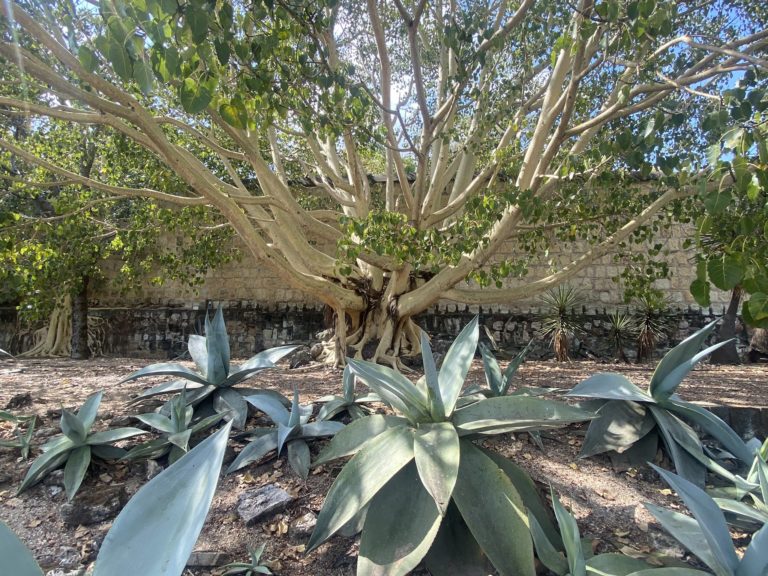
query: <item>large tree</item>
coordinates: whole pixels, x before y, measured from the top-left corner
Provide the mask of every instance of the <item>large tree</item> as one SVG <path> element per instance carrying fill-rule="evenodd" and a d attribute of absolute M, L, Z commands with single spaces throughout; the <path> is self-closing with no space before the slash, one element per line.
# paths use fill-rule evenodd
<path fill-rule="evenodd" d="M 187 187 L 178 192 L 108 183 L 67 170 L 11 139 L 0 139 L 5 151 L 61 177 L 110 194 L 148 197 L 174 206 L 208 206 L 223 216 L 261 264 L 274 268 L 284 281 L 332 307 L 337 317 L 334 356 L 361 352 L 372 342 L 375 359 L 387 362 L 419 348 L 413 317 L 442 298 L 481 305 L 527 297 L 571 278 L 596 259 L 611 252 L 681 198 L 697 192 L 689 183 L 698 171 L 694 119 L 702 102 L 711 104 L 719 90 L 743 70 L 767 71 L 768 28 L 757 12 L 737 2 L 657 2 L 653 0 L 552 2 L 358 1 L 206 0 L 102 0 L 97 8 L 69 2 L 22 0 L 5 2 L 1 54 L 36 98 L 6 90 L 0 104 L 23 115 L 105 127 L 136 143 L 174 171 Z M 590 247 L 543 277 L 509 283 L 504 277 L 524 274 L 527 262 L 499 260 L 498 253 L 511 242 L 535 252 L 550 239 L 588 239 Z M 314 186 L 314 195 L 297 192 L 297 179 Z M 367 176 L 378 168 L 385 176 L 379 188 Z"/>

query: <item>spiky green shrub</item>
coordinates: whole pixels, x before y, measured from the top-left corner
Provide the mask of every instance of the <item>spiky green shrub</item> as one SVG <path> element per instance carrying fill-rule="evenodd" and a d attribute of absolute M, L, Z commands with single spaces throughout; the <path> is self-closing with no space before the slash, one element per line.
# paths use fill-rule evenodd
<path fill-rule="evenodd" d="M 768 573 L 768 524 L 753 535 L 750 543 L 741 558 L 737 554 L 723 513 L 714 501 L 702 490 L 684 478 L 663 469 L 653 466 L 662 477 L 678 494 L 694 517 L 646 503 L 645 506 L 669 533 L 713 571 L 716 576 L 763 576 Z"/>
<path fill-rule="evenodd" d="M 256 548 L 249 550 L 250 562 L 233 562 L 222 567 L 227 570 L 221 576 L 232 576 L 236 575 L 247 576 L 254 576 L 257 574 L 264 574 L 269 575 L 273 574 L 270 569 L 261 562 L 261 558 L 265 548 L 265 544 L 262 544 Z"/>
<path fill-rule="evenodd" d="M 165 363 L 155 364 L 136 371 L 122 381 L 125 382 L 148 376 L 172 376 L 178 379 L 157 385 L 140 394 L 137 401 L 158 395 L 177 393 L 186 388 L 190 392 L 187 401 L 203 413 L 229 413 L 235 429 L 243 429 L 248 416 L 248 406 L 243 396 L 262 395 L 278 399 L 288 404 L 282 395 L 274 391 L 249 388 L 236 388 L 235 386 L 263 370 L 275 367 L 275 363 L 295 350 L 297 346 L 283 346 L 266 350 L 252 357 L 239 367 L 230 365 L 230 347 L 222 310 L 218 308 L 212 322 L 206 313 L 205 330 L 206 336 L 193 335 L 189 337 L 188 350 L 199 372 L 191 370 L 177 363 Z"/>
<path fill-rule="evenodd" d="M 481 343 L 479 346 L 483 362 L 484 374 L 488 388 L 471 387 L 466 390 L 466 395 L 479 393 L 486 397 L 498 397 L 507 395 L 513 379 L 517 371 L 524 361 L 529 351 L 533 344 L 533 339 L 528 344 L 507 366 L 503 373 L 498 362 L 489 347 Z"/>
<path fill-rule="evenodd" d="M 157 413 L 149 413 L 136 416 L 143 423 L 161 432 L 161 437 L 143 443 L 133 448 L 123 457 L 127 460 L 146 458 L 157 459 L 168 454 L 168 462 L 172 464 L 182 456 L 188 452 L 190 439 L 194 436 L 212 427 L 223 418 L 226 414 L 214 414 L 192 424 L 193 408 L 187 405 L 186 388 L 181 393 L 173 398 L 168 404 L 170 416 Z"/>
<path fill-rule="evenodd" d="M 534 575 L 533 547 L 528 526 L 528 512 L 535 515 L 556 541 L 557 535 L 530 477 L 512 462 L 472 442 L 496 434 L 556 427 L 590 418 L 592 413 L 564 404 L 533 397 L 509 396 L 484 399 L 457 410 L 456 406 L 478 342 L 478 318 L 467 325 L 450 348 L 438 373 L 426 336 L 422 334 L 421 343 L 425 377 L 414 383 L 390 368 L 349 358 L 349 367 L 393 409 L 397 415 L 373 415 L 355 421 L 338 433 L 316 460 L 315 465 L 353 455 L 332 484 L 307 547 L 311 551 L 348 524 L 362 524 L 357 574 L 406 574 L 424 559 L 432 575 L 471 574 L 484 569 L 488 560 L 501 575 Z"/>
<path fill-rule="evenodd" d="M 627 363 L 629 362 L 625 352 L 625 347 L 631 342 L 636 340 L 639 335 L 639 326 L 635 317 L 626 311 L 627 310 L 617 310 L 608 315 L 609 331 L 609 337 L 613 346 L 616 357 L 620 360 Z"/>
<path fill-rule="evenodd" d="M 157 576 L 180 576 L 184 570 L 190 554 L 202 528 L 214 495 L 231 426 L 227 426 L 201 443 L 139 490 L 118 515 L 100 547 L 92 576 L 134 576 L 139 574 Z M 42 576 L 42 571 L 27 548 L 5 524 L 0 521 L 0 557 L 2 561 L 2 573 L 17 576 Z"/>
<path fill-rule="evenodd" d="M 589 573 L 602 576 L 700 576 L 708 574 L 702 571 L 685 568 L 653 568 L 645 561 L 618 553 L 608 553 L 593 555 L 591 549 L 585 549 L 576 520 L 562 505 L 553 490 L 552 495 L 553 506 L 563 544 L 564 553 L 558 550 L 548 537 L 533 515 L 529 519 L 537 556 L 542 563 L 557 576 L 585 576 Z"/>
<path fill-rule="evenodd" d="M 43 454 L 33 462 L 18 490 L 20 493 L 41 480 L 52 471 L 64 465 L 64 474 L 63 478 L 66 494 L 69 500 L 75 496 L 85 476 L 93 456 L 105 459 L 119 459 L 125 455 L 126 451 L 112 445 L 116 442 L 146 433 L 142 430 L 129 427 L 91 433 L 102 397 L 102 392 L 97 392 L 88 397 L 76 415 L 63 408 L 60 426 L 63 434 L 52 438 L 42 446 Z"/>
<path fill-rule="evenodd" d="M 634 318 L 637 325 L 637 361 L 651 360 L 659 342 L 665 339 L 670 332 L 672 323 L 669 300 L 661 293 L 657 291 L 651 291 L 638 296 L 635 300 L 636 309 L 634 314 Z"/>
<path fill-rule="evenodd" d="M 595 374 L 575 387 L 566 395 L 572 397 L 585 397 L 599 400 L 598 417 L 590 423 L 582 448 L 580 456 L 585 457 L 611 451 L 624 454 L 634 465 L 654 460 L 660 438 L 679 474 L 698 485 L 703 485 L 707 467 L 731 479 L 735 478 L 704 453 L 699 436 L 683 419 L 693 422 L 719 441 L 737 458 L 748 465 L 752 460 L 752 455 L 742 440 L 726 423 L 709 411 L 679 398 L 674 392 L 684 378 L 700 360 L 725 343 L 718 343 L 699 352 L 702 344 L 716 327 L 713 321 L 668 352 L 655 369 L 647 391 L 643 391 L 621 374 L 613 373 Z"/>
<path fill-rule="evenodd" d="M 583 303 L 583 296 L 580 291 L 570 285 L 562 285 L 548 291 L 539 297 L 543 307 L 541 318 L 542 326 L 539 333 L 542 337 L 550 339 L 550 344 L 558 361 L 568 361 L 570 346 L 572 339 L 583 331 L 573 314 L 573 309 Z"/>
<path fill-rule="evenodd" d="M 353 420 L 362 418 L 371 413 L 371 409 L 366 405 L 373 402 L 380 402 L 381 400 L 376 394 L 372 393 L 362 396 L 355 396 L 355 376 L 348 365 L 346 366 L 343 373 L 342 383 L 343 391 L 342 396 L 334 395 L 330 395 L 322 397 L 317 401 L 323 404 L 317 416 L 318 420 L 329 420 L 344 413 L 348 413 Z"/>
<path fill-rule="evenodd" d="M 16 436 L 15 440 L 0 440 L 0 447 L 19 449 L 21 453 L 22 459 L 26 460 L 28 458 L 36 423 L 36 415 L 15 415 L 6 411 L 0 411 L 0 421 L 4 421 L 13 423 L 14 427 L 11 433 Z"/>
<path fill-rule="evenodd" d="M 293 470 L 301 477 L 306 479 L 309 473 L 310 463 L 310 452 L 307 439 L 332 436 L 345 427 L 343 423 L 332 421 L 321 421 L 309 423 L 313 409 L 313 405 L 299 406 L 299 391 L 295 389 L 290 411 L 286 409 L 281 402 L 265 395 L 247 396 L 245 400 L 259 410 L 263 412 L 275 423 L 276 427 L 251 430 L 242 436 L 254 438 L 240 453 L 227 470 L 228 474 L 260 460 L 269 452 L 276 450 L 278 457 L 281 453 L 284 446 L 287 450 L 288 460 Z"/>

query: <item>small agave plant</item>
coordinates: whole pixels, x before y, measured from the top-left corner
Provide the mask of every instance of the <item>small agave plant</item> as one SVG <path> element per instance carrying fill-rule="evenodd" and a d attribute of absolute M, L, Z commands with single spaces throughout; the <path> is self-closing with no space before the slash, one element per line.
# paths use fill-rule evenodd
<path fill-rule="evenodd" d="M 574 387 L 566 396 L 598 399 L 597 413 L 599 417 L 590 423 L 580 455 L 584 457 L 611 451 L 625 455 L 632 464 L 637 465 L 654 459 L 660 438 L 663 443 L 679 474 L 698 485 L 703 486 L 707 467 L 733 481 L 740 481 L 704 453 L 699 436 L 681 417 L 698 425 L 717 440 L 734 456 L 747 465 L 752 462 L 752 453 L 738 435 L 724 422 L 710 411 L 681 399 L 675 393 L 678 386 L 697 363 L 726 342 L 718 343 L 699 352 L 702 344 L 716 327 L 713 321 L 669 351 L 659 363 L 653 374 L 647 391 L 641 390 L 620 373 L 597 373 Z"/>
<path fill-rule="evenodd" d="M 171 465 L 188 451 L 191 437 L 212 427 L 223 418 L 226 414 L 214 414 L 197 422 L 192 425 L 193 408 L 187 404 L 186 389 L 183 389 L 181 393 L 173 398 L 169 403 L 170 417 L 156 413 L 149 413 L 136 416 L 143 423 L 161 432 L 162 436 L 136 446 L 127 453 L 124 458 L 130 460 L 145 458 L 158 459 L 168 454 L 168 461 Z"/>
<path fill-rule="evenodd" d="M 766 439 L 761 447 L 757 450 L 751 467 L 744 480 L 731 486 L 713 488 L 708 490 L 714 501 L 723 511 L 728 522 L 738 528 L 752 532 L 768 524 L 768 462 L 768 439 Z"/>
<path fill-rule="evenodd" d="M 711 569 L 716 576 L 765 576 L 768 572 L 768 524 L 754 534 L 743 556 L 739 557 L 734 546 L 729 529 L 722 511 L 714 501 L 702 490 L 684 478 L 663 469 L 652 466 L 680 497 L 694 517 L 646 503 L 645 507 L 673 537 Z"/>
<path fill-rule="evenodd" d="M 243 397 L 250 395 L 263 395 L 287 403 L 283 396 L 274 391 L 234 387 L 241 382 L 263 370 L 275 367 L 275 363 L 295 350 L 297 346 L 283 346 L 266 350 L 254 356 L 238 367 L 230 365 L 230 347 L 222 310 L 218 308 L 212 322 L 206 314 L 205 328 L 206 336 L 193 335 L 189 337 L 188 350 L 199 372 L 187 368 L 177 363 L 165 363 L 155 364 L 136 371 L 122 381 L 125 382 L 148 376 L 173 376 L 179 379 L 155 386 L 143 392 L 135 401 L 159 395 L 178 392 L 185 388 L 189 391 L 188 403 L 205 412 L 229 413 L 234 428 L 243 429 L 248 416 L 248 405 Z"/>
<path fill-rule="evenodd" d="M 262 395 L 248 396 L 244 399 L 259 410 L 265 413 L 277 426 L 276 428 L 263 428 L 250 431 L 242 435 L 254 438 L 240 453 L 227 470 L 227 474 L 231 473 L 260 460 L 268 453 L 275 449 L 279 455 L 286 446 L 289 463 L 294 471 L 304 480 L 308 477 L 310 465 L 310 452 L 306 439 L 332 436 L 345 427 L 343 423 L 332 421 L 322 421 L 309 423 L 313 409 L 312 405 L 303 406 L 299 404 L 299 390 L 295 390 L 290 410 L 286 409 L 282 403 L 271 397 Z"/>
<path fill-rule="evenodd" d="M 226 571 L 222 573 L 222 576 L 232 576 L 236 575 L 247 576 L 254 576 L 257 574 L 264 574 L 269 575 L 273 574 L 269 568 L 260 561 L 266 545 L 262 544 L 256 548 L 249 550 L 250 562 L 235 562 L 228 564 L 223 567 Z"/>
<path fill-rule="evenodd" d="M 15 415 L 9 412 L 4 411 L 0 411 L 0 421 L 12 422 L 15 426 L 11 432 L 16 436 L 16 440 L 0 440 L 0 447 L 7 448 L 15 448 L 20 450 L 22 459 L 26 460 L 28 458 L 36 422 L 36 415 L 31 415 L 27 416 L 21 415 Z M 26 429 L 22 428 L 26 425 Z"/>
<path fill-rule="evenodd" d="M 42 480 L 50 472 L 64 465 L 64 474 L 63 479 L 66 493 L 69 501 L 75 496 L 89 467 L 92 456 L 108 459 L 118 459 L 125 455 L 125 450 L 111 445 L 116 442 L 146 433 L 142 430 L 129 427 L 91 433 L 102 397 L 102 392 L 98 392 L 88 397 L 76 414 L 63 409 L 60 426 L 63 434 L 52 438 L 42 447 L 43 453 L 32 464 L 18 490 L 18 494 Z"/>
<path fill-rule="evenodd" d="M 363 361 L 347 359 L 352 371 L 387 403 L 398 415 L 373 415 L 354 421 L 337 434 L 314 464 L 318 465 L 344 456 L 353 456 L 340 472 L 328 494 L 307 547 L 310 552 L 347 525 L 363 525 L 357 569 L 358 576 L 378 574 L 405 575 L 424 559 L 431 574 L 438 576 L 449 574 L 489 574 L 489 563 L 503 576 L 533 575 L 536 571 L 527 513 L 533 514 L 555 542 L 559 539 L 534 484 L 526 472 L 512 462 L 475 444 L 473 440 L 501 433 L 551 428 L 591 418 L 592 414 L 578 408 L 536 397 L 508 396 L 484 399 L 457 410 L 457 402 L 477 347 L 479 319 L 475 318 L 467 325 L 450 348 L 438 373 L 426 336 L 422 334 L 421 343 L 425 377 L 414 383 L 390 368 Z"/>
<path fill-rule="evenodd" d="M 317 401 L 324 404 L 318 413 L 317 420 L 330 420 L 337 416 L 347 412 L 353 420 L 362 418 L 370 414 L 370 409 L 365 405 L 374 402 L 382 402 L 377 394 L 372 393 L 359 397 L 355 397 L 355 376 L 350 367 L 346 366 L 343 373 L 343 396 L 333 395 L 329 395 L 321 398 Z"/>

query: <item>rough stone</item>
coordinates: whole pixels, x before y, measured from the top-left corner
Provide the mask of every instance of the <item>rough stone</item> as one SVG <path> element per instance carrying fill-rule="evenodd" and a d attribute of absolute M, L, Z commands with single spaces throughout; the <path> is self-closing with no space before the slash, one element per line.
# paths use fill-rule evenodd
<path fill-rule="evenodd" d="M 58 550 L 58 564 L 60 568 L 67 570 L 72 570 L 78 568 L 80 565 L 81 559 L 77 548 L 66 546 L 61 546 Z"/>
<path fill-rule="evenodd" d="M 321 356 L 323 352 L 323 345 L 320 343 L 314 343 L 311 347 L 309 352 L 310 356 L 313 360 L 317 360 Z"/>
<path fill-rule="evenodd" d="M 146 480 L 150 480 L 159 474 L 163 471 L 163 467 L 154 460 L 146 460 L 146 469 L 145 476 Z"/>
<path fill-rule="evenodd" d="M 305 366 L 311 363 L 312 359 L 310 352 L 305 348 L 297 350 L 291 357 L 290 362 L 290 368 L 293 369 Z"/>
<path fill-rule="evenodd" d="M 62 506 L 61 513 L 63 521 L 68 526 L 88 525 L 102 522 L 113 518 L 121 510 L 128 500 L 128 496 L 124 485 L 98 487 L 88 491 L 80 491 L 73 501 Z"/>
<path fill-rule="evenodd" d="M 60 569 L 50 570 L 46 572 L 45 576 L 86 576 L 86 568 L 79 568 L 81 569 L 69 570 L 64 570 Z"/>
<path fill-rule="evenodd" d="M 263 487 L 246 491 L 242 493 L 238 499 L 237 512 L 240 518 L 249 526 L 259 520 L 277 512 L 283 509 L 295 499 L 284 490 L 275 484 L 270 484 Z"/>
<path fill-rule="evenodd" d="M 58 486 L 63 487 L 63 479 L 64 473 L 62 469 L 58 469 L 51 472 L 42 480 L 42 483 L 47 486 Z"/>
<path fill-rule="evenodd" d="M 194 551 L 190 556 L 186 566 L 191 567 L 213 568 L 221 566 L 229 562 L 229 558 L 225 553 L 213 551 Z"/>
<path fill-rule="evenodd" d="M 135 417 L 129 415 L 117 416 L 111 419 L 110 426 L 115 428 L 124 427 L 128 427 L 134 425 L 135 421 Z"/>
<path fill-rule="evenodd" d="M 312 512 L 310 511 L 298 518 L 290 525 L 290 535 L 295 538 L 303 538 L 309 536 L 315 528 L 317 521 L 317 516 Z"/>
<path fill-rule="evenodd" d="M 23 408 L 28 406 L 32 404 L 33 400 L 31 394 L 28 392 L 13 395 L 10 400 L 6 403 L 5 409 L 9 410 Z"/>

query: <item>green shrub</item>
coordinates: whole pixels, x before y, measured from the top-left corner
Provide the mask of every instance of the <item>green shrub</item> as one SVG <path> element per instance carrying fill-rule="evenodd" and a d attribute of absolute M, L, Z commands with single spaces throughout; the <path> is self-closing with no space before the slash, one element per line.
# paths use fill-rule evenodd
<path fill-rule="evenodd" d="M 558 361 L 569 361 L 570 342 L 574 336 L 584 332 L 573 315 L 573 309 L 583 303 L 583 296 L 580 291 L 570 285 L 559 285 L 558 287 L 547 292 L 540 296 L 540 300 L 545 307 L 541 317 L 542 327 L 539 332 L 542 337 L 548 338 Z"/>
<path fill-rule="evenodd" d="M 359 397 L 355 396 L 355 377 L 348 365 L 344 369 L 342 381 L 343 391 L 343 396 L 334 395 L 330 395 L 322 397 L 317 401 L 324 404 L 317 415 L 318 420 L 329 420 L 344 413 L 348 413 L 353 420 L 363 418 L 372 411 L 365 405 L 372 402 L 381 402 L 381 399 L 376 394 L 372 393 Z"/>
<path fill-rule="evenodd" d="M 28 458 L 36 423 L 36 415 L 25 416 L 21 415 L 17 416 L 9 412 L 0 410 L 0 421 L 12 422 L 15 426 L 11 432 L 16 436 L 16 440 L 0 440 L 0 447 L 20 449 L 22 459 L 26 460 Z M 22 426 L 26 426 L 25 430 Z"/>
<path fill-rule="evenodd" d="M 337 477 L 328 494 L 307 547 L 311 551 L 346 525 L 362 525 L 357 574 L 406 574 L 424 559 L 432 575 L 473 573 L 486 569 L 487 560 L 503 575 L 534 575 L 533 547 L 528 526 L 528 512 L 535 516 L 555 541 L 559 539 L 530 477 L 514 463 L 472 442 L 494 434 L 550 428 L 590 418 L 592 414 L 565 404 L 528 396 L 508 396 L 484 399 L 457 410 L 457 403 L 478 342 L 478 321 L 476 317 L 460 334 L 447 353 L 438 374 L 426 335 L 421 341 L 425 375 L 414 384 L 396 371 L 376 364 L 349 359 L 350 368 L 388 404 L 398 415 L 373 415 L 355 421 L 338 433 L 318 458 L 314 465 L 353 455 Z"/>

